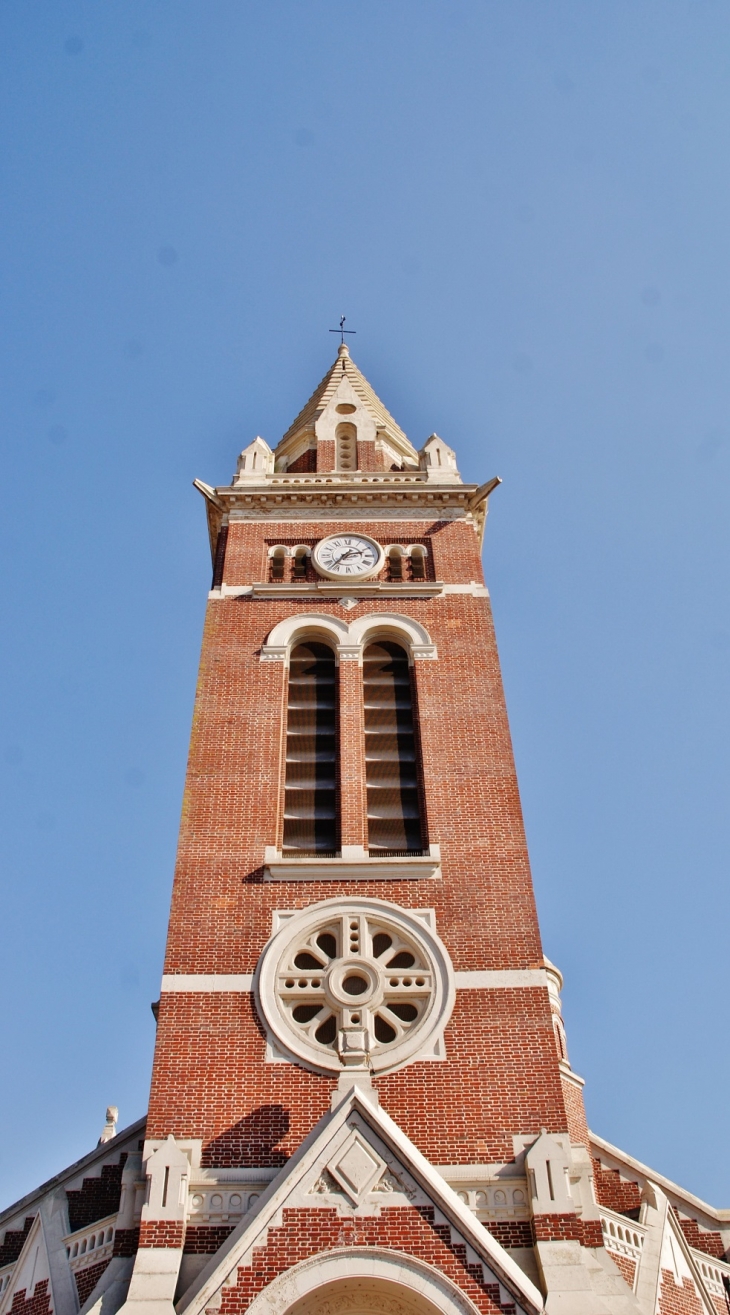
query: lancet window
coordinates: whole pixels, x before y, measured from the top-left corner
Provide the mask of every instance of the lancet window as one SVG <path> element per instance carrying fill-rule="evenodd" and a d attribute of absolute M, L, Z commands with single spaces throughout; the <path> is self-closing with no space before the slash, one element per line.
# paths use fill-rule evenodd
<path fill-rule="evenodd" d="M 365 650 L 363 660 L 363 675 L 368 847 L 371 854 L 420 852 L 424 844 L 411 675 L 407 652 L 399 645 L 388 640 L 369 644 Z"/>
<path fill-rule="evenodd" d="M 333 649 L 321 642 L 308 641 L 294 647 L 290 660 L 288 694 L 283 852 L 293 856 L 309 854 L 335 854 L 339 847 L 337 755 L 336 664 Z"/>

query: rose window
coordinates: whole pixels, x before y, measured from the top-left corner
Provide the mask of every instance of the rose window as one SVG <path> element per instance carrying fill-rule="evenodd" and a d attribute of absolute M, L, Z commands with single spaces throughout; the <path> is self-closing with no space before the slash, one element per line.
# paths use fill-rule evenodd
<path fill-rule="evenodd" d="M 364 1067 L 383 1072 L 433 1050 L 434 1034 L 440 1034 L 452 1008 L 452 975 L 447 953 L 424 917 L 378 900 L 355 899 L 350 901 L 330 900 L 285 919 L 264 954 L 259 975 L 259 1005 L 277 1040 L 294 1056 L 321 1070 L 336 1070 L 346 1067 Z"/>

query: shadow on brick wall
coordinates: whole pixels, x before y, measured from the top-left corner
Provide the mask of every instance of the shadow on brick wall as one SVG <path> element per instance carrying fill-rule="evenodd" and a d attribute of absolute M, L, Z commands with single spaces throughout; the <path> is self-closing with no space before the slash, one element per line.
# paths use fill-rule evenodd
<path fill-rule="evenodd" d="M 203 1167 L 246 1166 L 256 1167 L 260 1166 L 277 1167 L 283 1165 L 289 1157 L 285 1152 L 275 1150 L 278 1143 L 284 1139 L 289 1130 L 289 1112 L 280 1104 L 268 1104 L 259 1107 L 209 1143 L 203 1150 L 202 1163 Z"/>

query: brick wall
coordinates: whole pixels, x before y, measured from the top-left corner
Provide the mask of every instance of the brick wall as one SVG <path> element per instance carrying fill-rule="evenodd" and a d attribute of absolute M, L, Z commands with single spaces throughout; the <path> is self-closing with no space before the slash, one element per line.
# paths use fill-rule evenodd
<path fill-rule="evenodd" d="M 243 1315 L 256 1295 L 287 1269 L 312 1255 L 347 1246 L 371 1246 L 398 1250 L 426 1262 L 448 1276 L 471 1300 L 482 1315 L 514 1315 L 514 1304 L 500 1306 L 498 1284 L 483 1284 L 480 1265 L 469 1264 L 465 1246 L 451 1243 L 449 1226 L 439 1226 L 434 1223 L 433 1210 L 405 1207 L 388 1209 L 378 1218 L 342 1218 L 333 1210 L 284 1210 L 282 1227 L 269 1229 L 267 1244 L 255 1250 L 251 1264 L 239 1268 L 236 1286 L 223 1288 L 220 1315 Z"/>
<path fill-rule="evenodd" d="M 637 1183 L 623 1179 L 617 1170 L 603 1168 L 599 1160 L 594 1157 L 593 1161 L 594 1173 L 594 1189 L 597 1202 L 609 1209 L 637 1220 L 641 1202 L 641 1192 Z"/>
<path fill-rule="evenodd" d="M 578 1241 L 584 1246 L 592 1248 L 603 1247 L 603 1236 L 600 1220 L 583 1220 L 574 1213 L 562 1214 L 536 1215 L 533 1219 L 535 1241 Z"/>
<path fill-rule="evenodd" d="M 295 1065 L 264 1064 L 264 1040 L 250 995 L 174 993 L 162 996 L 156 1070 L 149 1115 L 150 1136 L 202 1137 L 204 1165 L 277 1166 L 283 1164 L 329 1107 L 335 1080 L 304 1072 Z M 549 1020 L 544 1013 L 541 988 L 460 992 L 446 1035 L 447 1063 L 417 1063 L 374 1081 L 384 1107 L 433 1163 L 466 1163 L 513 1159 L 511 1129 L 537 1134 L 542 1126 L 553 1132 L 564 1128 L 564 1113 Z M 225 1058 L 225 1082 L 211 1083 L 210 1076 L 221 1068 L 221 1053 Z M 175 1084 L 175 1101 L 166 1094 Z"/>
<path fill-rule="evenodd" d="M 636 1262 L 629 1257 L 609 1251 L 607 1253 L 629 1286 L 633 1289 L 636 1272 Z"/>
<path fill-rule="evenodd" d="M 118 1163 L 103 1165 L 99 1176 L 94 1178 L 85 1178 L 80 1189 L 67 1191 L 69 1227 L 72 1232 L 116 1212 L 119 1207 L 122 1171 L 127 1158 L 127 1152 L 121 1154 Z"/>
<path fill-rule="evenodd" d="M 234 1226 L 188 1226 L 185 1233 L 184 1250 L 185 1254 L 215 1254 L 234 1230 Z"/>
<path fill-rule="evenodd" d="M 589 1145 L 589 1133 L 582 1089 L 566 1078 L 562 1078 L 562 1087 L 567 1119 L 567 1126 L 572 1142 L 585 1146 Z"/>
<path fill-rule="evenodd" d="M 507 1248 L 530 1247 L 534 1246 L 534 1239 L 532 1221 L 528 1219 L 520 1220 L 495 1220 L 483 1221 L 484 1226 L 501 1246 Z"/>
<path fill-rule="evenodd" d="M 704 1315 L 704 1306 L 691 1280 L 685 1278 L 680 1288 L 676 1283 L 674 1276 L 671 1271 L 661 1270 L 660 1293 L 658 1307 L 658 1315 Z"/>
<path fill-rule="evenodd" d="M 675 1215 L 690 1246 L 716 1259 L 726 1260 L 726 1253 L 720 1232 L 702 1229 L 694 1219 L 682 1217 L 675 1209 Z"/>
<path fill-rule="evenodd" d="M 83 1306 L 95 1287 L 110 1262 L 110 1258 L 88 1267 L 74 1272 L 79 1301 L 79 1307 Z"/>
<path fill-rule="evenodd" d="M 478 538 L 470 525 L 448 521 L 408 520 L 335 522 L 330 521 L 234 522 L 230 524 L 225 557 L 224 580 L 227 585 L 245 585 L 267 579 L 265 545 L 282 542 L 314 543 L 331 534 L 351 531 L 368 535 L 384 545 L 388 543 L 427 543 L 434 565 L 434 578 L 452 583 L 466 583 L 483 581 Z"/>
<path fill-rule="evenodd" d="M 316 448 L 308 448 L 303 452 L 288 466 L 288 473 L 311 473 L 315 471 L 317 466 L 317 455 Z"/>
<path fill-rule="evenodd" d="M 35 1284 L 31 1298 L 27 1298 L 25 1289 L 20 1289 L 13 1294 L 13 1300 L 11 1308 L 11 1315 L 51 1315 L 52 1310 L 50 1296 L 48 1290 L 49 1280 L 45 1279 Z"/>
<path fill-rule="evenodd" d="M 116 1229 L 114 1237 L 113 1256 L 129 1257 L 135 1254 L 139 1246 L 139 1237 L 140 1231 L 139 1226 L 131 1229 Z"/>
<path fill-rule="evenodd" d="M 143 1221 L 140 1226 L 139 1239 L 139 1248 L 181 1248 L 183 1243 L 185 1227 L 182 1221 L 164 1220 L 154 1220 L 150 1221 Z"/>
<path fill-rule="evenodd" d="M 35 1216 L 26 1216 L 22 1230 L 13 1230 L 7 1229 L 0 1245 L 0 1267 L 13 1263 L 19 1256 L 29 1231 L 33 1223 Z"/>

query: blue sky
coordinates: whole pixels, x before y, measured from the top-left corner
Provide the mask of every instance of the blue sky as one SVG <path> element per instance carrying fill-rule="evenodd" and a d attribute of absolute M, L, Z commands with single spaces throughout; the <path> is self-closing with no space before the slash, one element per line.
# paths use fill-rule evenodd
<path fill-rule="evenodd" d="M 730 657 L 729 553 L 730 427 L 728 412 L 730 9 L 720 0 L 305 0 L 104 0 L 4 0 L 0 10 L 2 369 L 2 710 L 0 714 L 3 1081 L 0 1085 L 0 1203 L 9 1202 L 95 1145 L 110 1101 L 126 1125 L 144 1112 L 183 778 L 209 565 L 204 508 L 190 481 L 227 482 L 238 450 L 258 432 L 274 444 L 330 364 L 336 341 L 327 331 L 346 312 L 354 358 L 417 446 L 435 429 L 457 449 L 464 477 L 505 481 L 491 501 L 484 565 L 493 599 L 546 952 L 565 972 L 564 1008 L 573 1065 L 585 1078 L 589 1120 L 596 1131 L 718 1205 L 730 1205 L 726 1096 L 730 1074 L 727 1040 Z"/>

